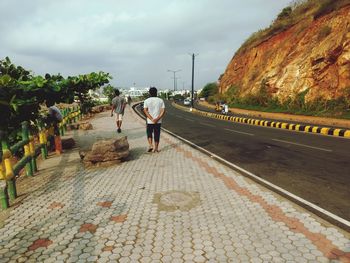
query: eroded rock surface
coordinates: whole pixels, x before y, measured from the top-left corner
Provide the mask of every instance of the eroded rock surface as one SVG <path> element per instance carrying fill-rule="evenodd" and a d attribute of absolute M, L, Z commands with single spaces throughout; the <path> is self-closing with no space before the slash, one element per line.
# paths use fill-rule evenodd
<path fill-rule="evenodd" d="M 239 95 L 256 94 L 263 84 L 268 93 L 282 102 L 294 98 L 301 92 L 306 92 L 305 100 L 309 102 L 318 100 L 322 98 L 328 100 L 346 96 L 350 85 L 350 5 L 315 20 L 311 17 L 307 17 L 287 30 L 275 35 L 255 46 L 237 53 L 232 59 L 220 79 L 220 92 L 225 92 L 232 86 L 238 87 Z"/>

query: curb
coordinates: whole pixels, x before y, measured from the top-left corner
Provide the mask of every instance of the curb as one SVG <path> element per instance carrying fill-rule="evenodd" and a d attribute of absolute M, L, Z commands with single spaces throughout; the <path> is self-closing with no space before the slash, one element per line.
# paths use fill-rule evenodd
<path fill-rule="evenodd" d="M 323 127 L 318 126 L 306 125 L 291 123 L 270 121 L 255 119 L 239 117 L 230 116 L 209 112 L 202 111 L 194 108 L 190 109 L 184 106 L 179 105 L 175 103 L 172 103 L 173 106 L 179 109 L 189 111 L 196 114 L 207 117 L 233 122 L 242 123 L 259 126 L 276 128 L 280 129 L 284 129 L 301 132 L 321 134 L 322 135 L 334 136 L 339 137 L 350 138 L 350 130 L 337 128 Z"/>

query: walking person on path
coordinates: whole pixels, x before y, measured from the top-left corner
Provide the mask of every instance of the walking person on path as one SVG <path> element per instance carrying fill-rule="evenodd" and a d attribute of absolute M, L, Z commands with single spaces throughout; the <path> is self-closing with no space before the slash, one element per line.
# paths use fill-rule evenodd
<path fill-rule="evenodd" d="M 126 103 L 125 99 L 119 96 L 120 94 L 119 90 L 117 88 L 115 91 L 115 96 L 112 100 L 112 106 L 111 116 L 112 118 L 114 112 L 116 114 L 115 118 L 116 122 L 117 130 L 118 133 L 121 133 L 121 127 Z"/>
<path fill-rule="evenodd" d="M 49 136 L 48 138 L 50 143 L 50 147 L 49 150 L 51 151 L 58 150 L 56 149 L 55 140 L 55 136 L 59 136 L 60 135 L 59 130 L 59 123 L 62 122 L 63 118 L 63 116 L 59 108 L 55 106 L 52 102 L 48 102 L 47 100 L 46 105 L 48 108 L 48 114 L 45 121 L 47 124 L 47 125 L 51 126 L 52 124 L 52 131 L 49 132 Z"/>
<path fill-rule="evenodd" d="M 127 102 L 130 107 L 132 100 L 132 99 L 130 95 L 127 97 Z"/>
<path fill-rule="evenodd" d="M 165 112 L 165 105 L 162 99 L 157 97 L 157 90 L 155 87 L 151 87 L 149 90 L 150 97 L 144 101 L 144 112 L 147 117 L 147 129 L 146 129 L 149 146 L 148 152 L 159 152 L 158 146 L 159 146 L 162 117 L 164 116 Z M 154 140 L 154 149 L 153 146 L 153 138 Z"/>

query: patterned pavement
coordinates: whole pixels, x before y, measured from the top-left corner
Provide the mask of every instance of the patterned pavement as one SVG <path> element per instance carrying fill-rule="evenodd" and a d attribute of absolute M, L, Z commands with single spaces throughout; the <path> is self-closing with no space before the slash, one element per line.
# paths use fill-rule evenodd
<path fill-rule="evenodd" d="M 116 134 L 113 122 L 108 113 L 103 113 L 92 121 L 95 130 L 84 132 L 85 136 L 101 138 L 128 135 L 131 159 L 117 166 L 87 170 L 82 167 L 77 150 L 68 151 L 60 156 L 55 156 L 42 163 L 38 175 L 28 179 L 28 192 L 21 202 L 12 210 L 0 232 L 0 262 L 350 262 L 350 234 L 340 230 L 285 199 L 264 188 L 164 132 L 161 135 L 160 153 L 146 153 L 147 146 L 144 122 L 129 109 L 125 115 L 122 135 Z M 83 138 L 82 132 L 75 132 L 75 137 Z"/>

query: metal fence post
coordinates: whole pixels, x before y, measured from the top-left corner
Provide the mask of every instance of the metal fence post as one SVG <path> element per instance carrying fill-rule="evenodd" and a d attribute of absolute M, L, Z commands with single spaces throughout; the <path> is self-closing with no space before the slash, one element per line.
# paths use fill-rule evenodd
<path fill-rule="evenodd" d="M 31 156 L 32 156 L 31 163 L 33 171 L 33 172 L 37 172 L 38 170 L 36 160 L 35 147 L 34 142 L 34 138 L 33 136 L 29 136 L 29 148 Z"/>
<path fill-rule="evenodd" d="M 39 133 L 39 140 L 41 147 L 41 154 L 43 159 L 47 159 L 48 154 L 47 149 L 47 141 L 45 131 L 43 128 L 43 126 L 42 122 L 38 121 Z"/>
<path fill-rule="evenodd" d="M 7 188 L 8 194 L 10 200 L 14 200 L 17 196 L 16 183 L 16 179 L 14 175 L 11 159 L 12 158 L 12 154 L 9 148 L 8 142 L 6 140 L 2 139 L 1 144 L 2 145 L 3 161 L 5 168 L 5 175 Z"/>
<path fill-rule="evenodd" d="M 66 133 L 67 131 L 67 108 L 63 109 L 63 128 Z"/>
<path fill-rule="evenodd" d="M 4 134 L 1 130 L 0 133 L 0 205 L 2 209 L 7 209 L 9 206 L 9 199 L 7 189 L 6 176 L 6 172 L 3 160 L 2 147 L 1 143 L 3 138 Z"/>

